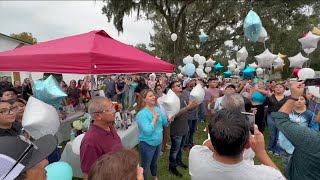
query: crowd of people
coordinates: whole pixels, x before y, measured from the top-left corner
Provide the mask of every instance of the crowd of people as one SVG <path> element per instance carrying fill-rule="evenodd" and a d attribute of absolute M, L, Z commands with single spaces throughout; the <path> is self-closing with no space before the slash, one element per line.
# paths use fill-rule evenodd
<path fill-rule="evenodd" d="M 106 179 L 117 179 L 121 180 L 134 179 L 148 179 L 149 168 L 153 179 L 158 179 L 158 161 L 162 153 L 169 147 L 168 173 L 180 178 L 184 177 L 179 168 L 188 169 L 191 178 L 196 180 L 225 179 L 320 179 L 320 135 L 319 131 L 320 115 L 320 100 L 309 93 L 302 82 L 290 80 L 280 82 L 260 79 L 246 80 L 235 78 L 224 78 L 210 77 L 205 79 L 184 77 L 180 80 L 176 77 L 168 78 L 163 75 L 121 75 L 115 78 L 109 75 L 99 80 L 96 86 L 92 85 L 89 77 L 76 81 L 71 79 L 69 87 L 63 80 L 60 85 L 68 96 L 63 103 L 77 106 L 81 101 L 88 102 L 88 112 L 91 116 L 92 122 L 81 143 L 80 152 L 81 169 L 85 179 L 99 180 Z M 35 140 L 22 130 L 21 121 L 28 97 L 32 95 L 32 88 L 30 84 L 30 79 L 26 79 L 21 87 L 19 81 L 15 81 L 14 85 L 8 81 L 8 77 L 2 77 L 0 84 L 0 142 L 7 145 L 0 147 L 0 153 L 17 161 L 22 154 L 27 157 L 17 163 L 24 165 L 17 179 L 43 179 L 45 175 L 44 167 L 49 163 L 54 162 L 50 157 L 57 148 L 57 140 L 51 134 Z M 120 138 L 113 124 L 115 120 L 115 109 L 112 101 L 117 101 L 122 104 L 123 109 L 135 109 L 137 113 L 135 118 L 139 129 L 139 141 L 138 150 L 125 150 Z M 180 111 L 174 116 L 169 118 L 163 106 L 163 97 L 169 90 L 173 91 L 180 100 Z M 194 141 L 194 136 L 197 131 L 198 123 L 206 123 L 206 130 L 209 139 L 203 139 L 203 143 L 196 145 Z M 205 91 L 204 102 L 198 102 L 191 97 L 191 92 L 197 84 L 201 84 Z M 269 156 L 270 154 L 281 157 L 285 169 L 282 174 Z M 245 112 L 253 113 L 255 117 L 255 124 L 254 131 L 250 132 L 250 124 Z M 91 88 L 102 88 L 106 97 L 91 95 Z M 11 176 L 11 172 L 18 165 L 0 171 L 5 173 L 1 178 Z M 267 127 L 269 143 L 265 148 L 264 135 Z M 183 162 L 182 153 L 188 154 L 189 162 Z M 258 159 L 261 164 L 255 166 L 253 158 Z"/>

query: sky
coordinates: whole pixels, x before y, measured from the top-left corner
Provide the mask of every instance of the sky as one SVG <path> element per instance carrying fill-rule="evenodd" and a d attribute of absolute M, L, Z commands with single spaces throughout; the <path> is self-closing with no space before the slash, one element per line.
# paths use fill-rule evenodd
<path fill-rule="evenodd" d="M 0 1 L 0 33 L 8 35 L 13 33 L 30 32 L 40 42 L 51 40 L 64 37 L 88 32 L 92 30 L 104 30 L 112 37 L 124 43 L 134 45 L 138 43 L 142 43 L 149 44 L 150 40 L 150 33 L 153 34 L 152 26 L 152 22 L 144 20 L 137 21 L 134 16 L 135 11 L 132 16 L 124 18 L 124 32 L 119 34 L 119 35 L 112 22 L 108 23 L 106 15 L 102 15 L 102 8 L 104 3 L 101 1 L 88 0 L 86 1 Z"/>

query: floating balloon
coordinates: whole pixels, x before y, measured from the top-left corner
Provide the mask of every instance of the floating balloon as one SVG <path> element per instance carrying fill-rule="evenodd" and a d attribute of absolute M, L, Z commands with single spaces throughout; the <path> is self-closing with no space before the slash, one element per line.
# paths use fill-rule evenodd
<path fill-rule="evenodd" d="M 194 64 L 188 63 L 190 64 L 186 64 L 185 67 L 185 74 L 189 76 L 190 77 L 195 73 L 195 69 L 196 69 Z"/>
<path fill-rule="evenodd" d="M 237 65 L 238 63 L 234 60 L 236 59 L 231 59 L 233 60 L 228 61 L 228 65 L 233 64 Z"/>
<path fill-rule="evenodd" d="M 315 71 L 313 69 L 309 68 L 302 68 L 298 73 L 299 80 L 304 80 L 308 78 L 314 78 L 315 76 Z"/>
<path fill-rule="evenodd" d="M 180 73 L 176 76 L 180 79 L 182 79 L 183 75 Z"/>
<path fill-rule="evenodd" d="M 204 33 L 203 29 L 199 30 L 201 31 L 201 34 L 199 36 L 199 40 L 201 44 L 203 44 L 208 41 L 208 35 Z"/>
<path fill-rule="evenodd" d="M 204 74 L 203 69 L 197 68 L 196 70 L 196 74 L 199 76 L 202 76 L 200 75 Z"/>
<path fill-rule="evenodd" d="M 208 73 L 213 69 L 210 67 L 206 67 L 205 70 L 206 73 Z"/>
<path fill-rule="evenodd" d="M 268 39 L 268 35 L 267 32 L 264 27 L 262 27 L 260 35 L 258 41 L 263 43 Z"/>
<path fill-rule="evenodd" d="M 248 56 L 248 53 L 245 47 L 243 47 L 238 51 L 236 53 L 237 61 L 240 62 L 245 62 Z"/>
<path fill-rule="evenodd" d="M 215 62 L 216 61 L 213 61 L 210 57 L 209 60 L 206 61 L 206 66 L 209 67 L 213 67 L 213 66 Z"/>
<path fill-rule="evenodd" d="M 227 66 L 227 67 L 229 71 L 234 72 L 236 68 L 236 65 L 232 63 Z"/>
<path fill-rule="evenodd" d="M 180 70 L 182 74 L 185 74 L 185 66 L 183 66 Z"/>
<path fill-rule="evenodd" d="M 182 68 L 181 64 L 180 66 L 179 64 L 178 69 L 181 70 Z"/>
<path fill-rule="evenodd" d="M 220 71 L 223 67 L 219 62 L 218 64 L 214 65 L 214 70 L 216 71 Z"/>
<path fill-rule="evenodd" d="M 317 48 L 317 44 L 320 39 L 320 36 L 319 36 L 312 34 L 313 33 L 309 31 L 305 37 L 301 38 L 298 40 L 301 44 L 302 45 L 302 49 L 304 49 Z"/>
<path fill-rule="evenodd" d="M 62 102 L 63 100 L 67 95 L 62 89 L 59 84 L 56 80 L 51 74 L 46 80 L 37 80 L 32 82 L 32 86 L 33 92 L 34 97 L 46 103 L 51 105 L 57 109 L 58 109 L 62 106 Z"/>
<path fill-rule="evenodd" d="M 252 69 L 256 69 L 258 66 L 255 62 L 250 64 L 249 63 L 249 67 L 254 68 Z"/>
<path fill-rule="evenodd" d="M 186 64 L 193 63 L 193 58 L 189 55 L 183 59 L 183 63 Z"/>
<path fill-rule="evenodd" d="M 238 61 L 237 66 L 240 70 L 245 68 L 245 62 L 239 62 Z"/>
<path fill-rule="evenodd" d="M 199 60 L 197 62 L 201 65 L 205 64 L 206 62 L 206 58 L 204 56 L 200 56 Z"/>
<path fill-rule="evenodd" d="M 225 78 L 229 78 L 232 74 L 230 70 L 227 71 L 223 73 Z"/>
<path fill-rule="evenodd" d="M 259 77 L 259 75 L 263 75 L 264 70 L 262 68 L 258 68 L 256 69 L 256 73 Z"/>
<path fill-rule="evenodd" d="M 258 66 L 262 68 L 271 68 L 274 60 L 278 57 L 277 55 L 273 54 L 268 50 L 270 49 L 266 49 L 262 54 L 255 56 L 256 59 L 258 63 Z"/>
<path fill-rule="evenodd" d="M 274 71 L 283 71 L 283 68 L 285 64 L 284 65 L 284 61 L 279 55 L 276 59 L 276 61 L 275 59 L 273 63 Z"/>
<path fill-rule="evenodd" d="M 312 32 L 312 33 L 316 35 L 320 35 L 320 29 L 316 27 L 313 27 Z"/>
<path fill-rule="evenodd" d="M 309 93 L 310 93 L 314 96 L 318 98 L 320 98 L 320 91 L 319 87 L 313 86 L 308 86 Z"/>
<path fill-rule="evenodd" d="M 293 69 L 293 75 L 294 77 L 298 77 L 298 73 L 300 70 L 300 68 L 297 68 Z"/>
<path fill-rule="evenodd" d="M 248 66 L 242 71 L 244 79 L 248 79 L 253 78 L 253 76 L 255 71 L 256 70 L 252 68 Z"/>
<path fill-rule="evenodd" d="M 201 56 L 199 54 L 195 54 L 194 57 L 193 57 L 196 62 L 198 62 Z"/>
<path fill-rule="evenodd" d="M 304 52 L 308 54 L 313 53 L 311 52 L 315 51 L 316 48 L 307 48 L 309 49 L 304 49 Z"/>
<path fill-rule="evenodd" d="M 177 39 L 177 35 L 178 34 L 174 33 L 172 34 L 171 35 L 171 40 L 175 42 Z"/>
<path fill-rule="evenodd" d="M 32 96 L 31 96 L 28 101 L 24 112 L 22 122 L 22 126 L 26 132 L 28 132 L 31 137 L 35 139 L 38 139 L 43 136 L 49 134 L 55 135 L 57 133 L 60 126 L 59 116 L 56 109 L 52 106 L 41 101 Z"/>
<path fill-rule="evenodd" d="M 234 72 L 236 75 L 239 75 L 240 71 L 240 69 L 236 68 Z"/>
<path fill-rule="evenodd" d="M 71 166 L 68 163 L 64 162 L 55 162 L 51 164 L 50 164 L 45 167 L 46 173 L 46 179 L 49 180 L 72 180 L 73 175 L 73 171 Z"/>
<path fill-rule="evenodd" d="M 259 38 L 261 31 L 262 27 L 262 23 L 259 17 L 254 11 L 250 10 L 245 19 L 244 22 L 243 29 L 244 27 L 244 34 L 247 39 L 252 42 L 256 42 Z"/>
<path fill-rule="evenodd" d="M 204 66 L 200 64 L 201 65 L 198 65 L 199 70 L 200 69 L 204 69 Z"/>
<path fill-rule="evenodd" d="M 302 68 L 303 64 L 310 59 L 308 58 L 307 58 L 303 56 L 302 56 L 301 52 L 299 53 L 295 56 L 291 57 L 288 58 L 290 62 L 290 66 L 288 67 L 295 67 Z"/>

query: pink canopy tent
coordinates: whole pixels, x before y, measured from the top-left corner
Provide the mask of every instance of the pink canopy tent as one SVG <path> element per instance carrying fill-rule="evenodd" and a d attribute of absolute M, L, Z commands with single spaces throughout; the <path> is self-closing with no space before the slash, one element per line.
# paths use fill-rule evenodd
<path fill-rule="evenodd" d="M 173 65 L 152 56 L 135 48 L 132 46 L 124 44 L 112 38 L 104 31 L 100 30 L 54 40 L 12 50 L 0 53 L 0 71 L 17 71 L 40 72 L 65 73 L 86 74 L 103 74 L 126 73 L 146 73 L 151 72 L 172 73 L 174 69 Z"/>

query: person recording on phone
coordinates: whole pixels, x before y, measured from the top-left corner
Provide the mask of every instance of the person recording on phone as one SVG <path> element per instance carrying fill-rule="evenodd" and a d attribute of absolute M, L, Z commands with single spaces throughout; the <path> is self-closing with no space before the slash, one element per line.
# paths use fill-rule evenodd
<path fill-rule="evenodd" d="M 209 120 L 209 128 L 210 140 L 208 140 L 202 145 L 197 145 L 192 148 L 189 155 L 189 173 L 193 179 L 209 180 L 214 179 L 222 179 L 226 180 L 237 179 L 244 179 L 248 180 L 259 179 L 266 179 L 270 180 L 277 179 L 285 179 L 282 175 L 277 166 L 272 162 L 265 149 L 265 144 L 263 134 L 255 127 L 254 132 L 254 136 L 251 135 L 249 129 L 249 124 L 246 118 L 246 116 L 239 111 L 230 111 L 226 109 L 223 109 L 216 112 L 215 116 Z M 244 161 L 244 150 L 251 147 L 262 165 L 255 165 Z"/>

